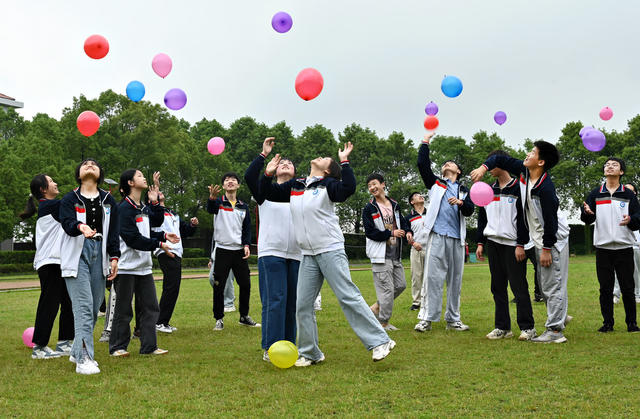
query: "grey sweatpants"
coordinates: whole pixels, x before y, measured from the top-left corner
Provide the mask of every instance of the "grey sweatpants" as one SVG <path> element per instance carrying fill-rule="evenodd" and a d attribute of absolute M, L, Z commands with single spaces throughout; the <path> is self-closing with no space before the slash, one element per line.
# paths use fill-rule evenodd
<path fill-rule="evenodd" d="M 441 316 L 443 291 L 445 281 L 447 285 L 447 301 L 444 319 L 448 322 L 460 321 L 460 299 L 465 252 L 460 240 L 435 233 L 431 233 L 427 242 L 421 306 L 417 319 L 433 322 L 439 321 Z"/>
<path fill-rule="evenodd" d="M 385 259 L 385 263 L 372 263 L 373 282 L 376 290 L 377 300 L 380 308 L 378 318 L 381 323 L 385 324 L 389 322 L 392 314 L 394 300 L 406 289 L 406 282 L 403 265 L 400 260 Z"/>
<path fill-rule="evenodd" d="M 568 294 L 567 290 L 569 255 L 569 246 L 566 244 L 562 251 L 558 252 L 554 246 L 551 250 L 552 262 L 549 267 L 538 266 L 540 285 L 547 307 L 547 320 L 545 324 L 547 329 L 564 330 L 568 306 Z M 542 249 L 536 249 L 539 265 Z"/>

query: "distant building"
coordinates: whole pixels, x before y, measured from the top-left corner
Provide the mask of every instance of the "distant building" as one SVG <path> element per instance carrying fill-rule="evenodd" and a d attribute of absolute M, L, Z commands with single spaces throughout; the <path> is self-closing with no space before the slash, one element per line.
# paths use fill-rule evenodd
<path fill-rule="evenodd" d="M 4 94 L 0 93 L 0 109 L 5 111 L 11 108 L 23 108 L 24 104 L 17 101 L 13 98 Z M 0 250 L 13 250 L 13 240 L 10 239 L 0 242 Z"/>

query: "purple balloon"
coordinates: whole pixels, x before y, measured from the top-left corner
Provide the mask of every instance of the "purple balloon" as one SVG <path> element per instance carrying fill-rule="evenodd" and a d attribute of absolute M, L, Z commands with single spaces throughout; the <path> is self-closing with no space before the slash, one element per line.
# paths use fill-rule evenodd
<path fill-rule="evenodd" d="M 580 130 L 579 135 L 582 138 L 585 133 L 590 130 L 592 130 L 595 128 L 591 126 L 585 126 Z"/>
<path fill-rule="evenodd" d="M 494 121 L 499 125 L 505 124 L 507 117 L 506 113 L 502 111 L 499 111 L 494 114 Z"/>
<path fill-rule="evenodd" d="M 596 129 L 591 129 L 585 131 L 582 137 L 583 144 L 587 150 L 595 152 L 599 151 L 603 149 L 606 143 L 606 138 L 604 134 L 600 131 Z"/>
<path fill-rule="evenodd" d="M 282 11 L 275 14 L 272 19 L 272 26 L 275 31 L 279 33 L 286 33 L 291 29 L 293 22 L 291 16 L 287 13 Z"/>
<path fill-rule="evenodd" d="M 177 88 L 173 88 L 166 93 L 164 99 L 165 104 L 169 109 L 176 110 L 180 110 L 186 105 L 187 99 L 185 92 Z"/>
<path fill-rule="evenodd" d="M 437 104 L 432 101 L 428 103 L 425 108 L 425 113 L 428 115 L 435 116 L 438 112 L 439 109 L 438 108 Z"/>

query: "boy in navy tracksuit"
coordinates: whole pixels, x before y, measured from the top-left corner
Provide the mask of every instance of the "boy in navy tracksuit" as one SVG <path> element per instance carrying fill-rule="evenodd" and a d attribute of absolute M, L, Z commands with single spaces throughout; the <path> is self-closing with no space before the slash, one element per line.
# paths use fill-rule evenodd
<path fill-rule="evenodd" d="M 616 273 L 621 288 L 625 311 L 627 328 L 628 332 L 640 332 L 636 322 L 636 306 L 634 292 L 634 258 L 633 247 L 636 243 L 634 232 L 640 228 L 640 206 L 634 193 L 619 182 L 626 169 L 626 165 L 623 160 L 611 156 L 604 164 L 604 174 L 607 180 L 591 192 L 581 208 L 581 220 L 588 225 L 595 221 L 595 226 L 593 242 L 596 249 L 596 269 L 598 280 L 600 284 L 600 305 L 603 318 L 603 326 L 597 331 L 605 333 L 613 331 L 614 322 L 613 303 L 613 289 Z"/>
<path fill-rule="evenodd" d="M 437 178 L 431 168 L 431 161 L 429 155 L 429 142 L 433 134 L 426 134 L 418 153 L 418 168 L 425 185 L 429 190 L 429 205 L 426 216 L 425 232 L 428 238 L 426 249 L 425 270 L 423 282 L 423 294 L 421 306 L 418 316 L 419 321 L 414 328 L 418 332 L 431 331 L 431 323 L 439 321 L 442 309 L 442 296 L 445 281 L 447 285 L 447 301 L 445 317 L 447 330 L 466 331 L 470 328 L 460 320 L 460 297 L 465 254 L 466 222 L 465 217 L 471 216 L 475 208 L 466 188 L 458 182 L 461 171 L 459 165 L 452 161 L 445 162 L 441 169 L 443 179 Z"/>
<path fill-rule="evenodd" d="M 544 141 L 536 141 L 524 161 L 505 156 L 495 155 L 486 160 L 484 164 L 470 173 L 473 182 L 480 181 L 486 172 L 498 167 L 520 177 L 520 193 L 525 221 L 529 234 L 535 245 L 539 267 L 540 286 L 547 303 L 547 312 L 546 331 L 541 335 L 530 340 L 541 343 L 562 343 L 568 341 L 562 332 L 570 318 L 567 314 L 568 301 L 567 290 L 569 247 L 568 242 L 569 230 L 567 220 L 558 213 L 559 203 L 554 185 L 547 171 L 559 162 L 559 153 L 554 145 Z"/>
<path fill-rule="evenodd" d="M 230 269 L 232 270 L 240 289 L 239 304 L 240 317 L 239 324 L 250 327 L 261 327 L 249 315 L 250 281 L 250 273 L 247 259 L 250 255 L 250 245 L 251 227 L 249 206 L 237 198 L 237 192 L 240 182 L 239 176 L 232 172 L 222 175 L 222 188 L 225 192 L 223 196 L 219 198 L 217 196 L 221 188 L 217 185 L 209 185 L 210 196 L 207 205 L 207 211 L 212 214 L 216 214 L 215 220 L 214 237 L 216 243 L 215 252 L 213 302 L 213 313 L 216 320 L 215 331 L 223 331 L 224 303 L 224 290 Z"/>
<path fill-rule="evenodd" d="M 494 199 L 487 205 L 479 209 L 477 232 L 477 246 L 476 254 L 479 260 L 483 260 L 483 253 L 485 249 L 488 256 L 491 275 L 491 290 L 495 304 L 495 329 L 485 336 L 492 340 L 512 337 L 507 288 L 509 284 L 516 298 L 517 310 L 517 322 L 521 332 L 519 340 L 530 340 L 536 336 L 534 321 L 526 277 L 526 257 L 524 246 L 530 240 L 524 221 L 518 179 L 511 177 L 507 171 L 496 167 L 489 173 L 497 179 L 493 185 Z M 495 155 L 509 156 L 503 150 L 497 150 L 489 154 L 489 158 Z"/>
<path fill-rule="evenodd" d="M 405 219 L 400 212 L 397 202 L 386 196 L 384 178 L 379 174 L 375 173 L 368 176 L 367 181 L 367 187 L 373 198 L 363 209 L 362 217 L 366 238 L 366 252 L 371 261 L 374 285 L 376 290 L 377 301 L 370 307 L 385 330 L 397 330 L 397 328 L 389 323 L 392 313 L 394 300 L 406 289 L 406 283 L 403 266 L 401 261 L 402 249 L 402 238 L 406 236 L 409 241 L 412 237 L 412 233 Z"/>

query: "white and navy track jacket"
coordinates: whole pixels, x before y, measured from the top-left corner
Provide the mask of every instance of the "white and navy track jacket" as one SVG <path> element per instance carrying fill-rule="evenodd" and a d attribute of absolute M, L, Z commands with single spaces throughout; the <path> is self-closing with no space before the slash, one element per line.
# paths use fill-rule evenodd
<path fill-rule="evenodd" d="M 446 181 L 440 179 L 435 176 L 431 168 L 431 163 L 429 155 L 429 144 L 423 142 L 419 149 L 418 156 L 418 169 L 425 185 L 429 190 L 429 203 L 425 223 L 426 235 L 429 237 L 439 211 L 441 201 L 445 194 L 447 188 Z M 465 247 L 466 231 L 466 221 L 465 217 L 472 215 L 474 210 L 474 205 L 470 198 L 467 188 L 459 184 L 458 195 L 458 199 L 462 200 L 463 204 L 458 208 L 459 212 L 460 227 L 460 245 Z"/>
<path fill-rule="evenodd" d="M 214 199 L 216 200 L 209 199 L 207 205 L 207 211 L 211 214 L 216 214 L 214 228 L 214 239 L 217 247 L 229 250 L 242 250 L 244 246 L 251 245 L 251 226 L 249 205 L 238 199 L 234 208 L 224 194 L 219 198 Z"/>
<path fill-rule="evenodd" d="M 80 196 L 79 187 L 64 196 L 61 201 L 59 218 L 65 233 L 62 238 L 61 265 L 62 277 L 77 277 L 79 262 L 85 239 L 78 227 L 86 222 L 86 209 Z M 108 276 L 110 267 L 110 259 L 118 259 L 120 255 L 119 240 L 119 224 L 116 201 L 109 192 L 99 189 L 99 196 L 103 211 L 102 228 L 103 238 L 101 242 L 102 252 L 103 275 Z"/>
<path fill-rule="evenodd" d="M 282 184 L 272 183 L 273 176 L 261 175 L 259 181 L 259 194 L 268 200 L 276 202 L 290 202 L 290 209 L 293 221 L 293 227 L 297 242 L 301 249 L 303 255 L 316 255 L 326 252 L 344 249 L 344 237 L 339 223 L 339 219 L 335 212 L 335 202 L 343 202 L 355 192 L 356 180 L 348 161 L 341 162 L 342 170 L 342 180 L 326 177 L 311 179 L 308 184 L 306 178 L 293 179 Z M 264 157 L 260 157 L 254 161 L 258 168 L 252 172 L 254 177 L 260 172 L 264 163 Z"/>
<path fill-rule="evenodd" d="M 118 206 L 120 229 L 120 246 L 121 256 L 118 268 L 118 274 L 147 275 L 152 273 L 152 251 L 159 247 L 165 239 L 165 232 L 159 232 L 151 231 L 151 226 L 156 226 L 161 224 L 163 220 L 163 208 L 157 204 L 148 206 L 143 203 L 139 206 L 127 196 Z"/>
<path fill-rule="evenodd" d="M 543 227 L 543 249 L 549 250 L 554 246 L 559 253 L 568 243 L 569 227 L 566 218 L 559 213 L 559 202 L 553 182 L 546 171 L 531 189 L 531 203 L 527 199 L 527 190 L 529 183 L 529 171 L 523 164 L 522 160 L 500 155 L 494 155 L 487 159 L 483 165 L 488 170 L 498 167 L 511 173 L 519 178 L 521 200 L 525 219 L 525 224 L 528 228 L 526 220 L 526 209 L 529 205 Z"/>
<path fill-rule="evenodd" d="M 302 258 L 302 252 L 296 240 L 293 224 L 293 219 L 290 208 L 290 203 L 286 202 L 275 202 L 268 200 L 260 193 L 259 188 L 258 180 L 264 160 L 264 156 L 261 153 L 250 165 L 246 170 L 244 178 L 254 198 L 259 205 L 258 240 L 258 258 L 266 256 L 273 256 L 300 261 Z"/>
<path fill-rule="evenodd" d="M 587 214 L 581 205 L 581 220 L 588 225 L 595 222 L 593 245 L 598 248 L 614 250 L 630 248 L 636 245 L 636 238 L 634 231 L 640 229 L 640 205 L 634 193 L 620 184 L 617 190 L 612 194 L 606 189 L 606 182 L 592 191 L 585 201 L 595 214 Z M 621 227 L 620 223 L 625 215 L 631 216 L 630 223 Z"/>
<path fill-rule="evenodd" d="M 426 223 L 426 217 L 427 211 L 426 206 L 421 214 L 416 211 L 412 210 L 406 218 L 407 222 L 408 223 L 413 234 L 413 240 L 419 243 L 423 248 L 427 245 L 428 237 L 427 230 L 425 225 Z"/>
<path fill-rule="evenodd" d="M 190 222 L 181 221 L 179 216 L 169 209 L 170 208 L 163 207 L 163 224 L 159 227 L 153 227 L 152 230 L 156 232 L 171 233 L 177 234 L 182 239 L 177 243 L 166 242 L 171 249 L 171 252 L 177 257 L 183 258 L 183 239 L 191 236 L 195 233 L 196 227 L 192 226 Z M 162 248 L 158 248 L 153 252 L 156 257 L 165 252 Z"/>
<path fill-rule="evenodd" d="M 381 214 L 381 210 L 374 197 L 364 208 L 362 216 L 366 239 L 366 253 L 372 263 L 385 263 L 386 249 L 386 241 L 391 237 L 392 232 L 385 228 Z M 412 233 L 411 228 L 400 212 L 398 204 L 395 200 L 388 197 L 387 198 L 391 203 L 396 225 L 400 229 Z M 398 239 L 400 248 L 400 255 L 402 255 L 402 239 Z"/>
<path fill-rule="evenodd" d="M 36 270 L 43 266 L 50 264 L 60 265 L 60 255 L 62 239 L 65 233 L 61 226 L 59 216 L 60 200 L 41 199 L 38 206 L 38 218 L 36 222 L 36 233 L 35 237 L 36 251 L 33 264 Z"/>
<path fill-rule="evenodd" d="M 477 244 L 486 244 L 486 240 L 505 245 L 523 247 L 529 242 L 529 236 L 525 222 L 521 200 L 518 179 L 514 178 L 501 190 L 497 180 L 492 186 L 494 195 L 493 201 L 486 206 L 479 209 L 478 225 L 477 232 Z"/>

